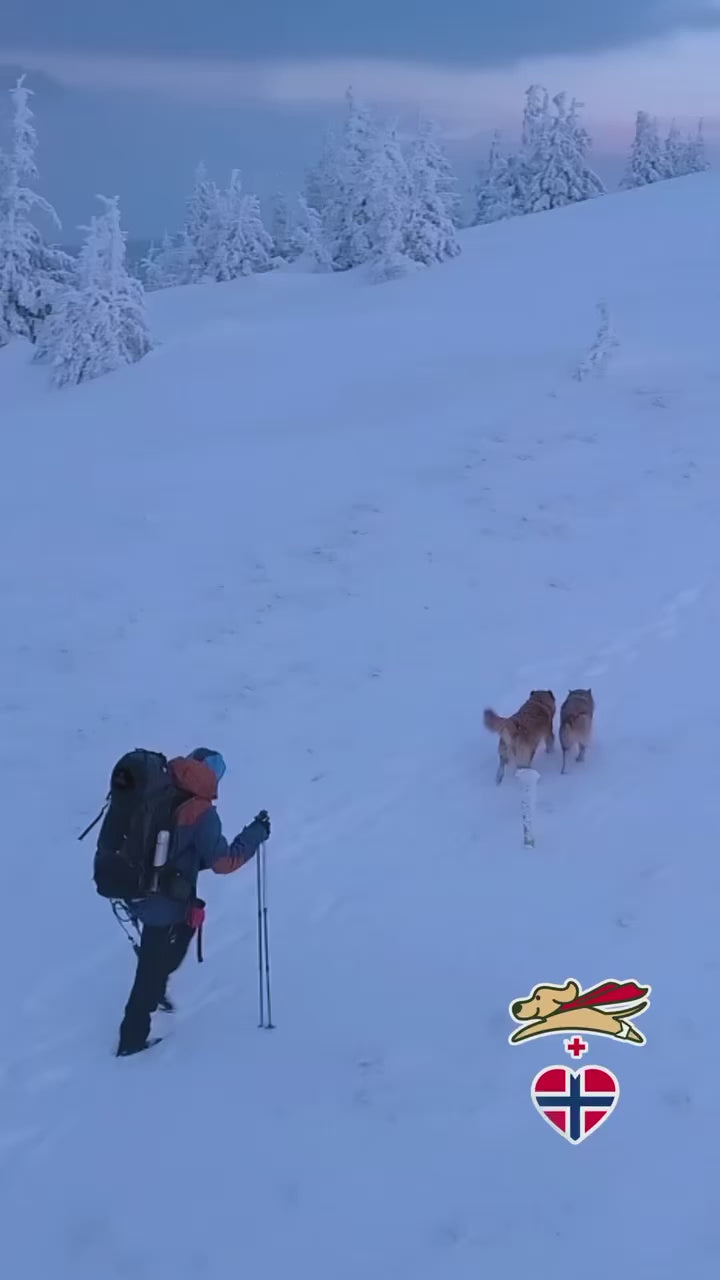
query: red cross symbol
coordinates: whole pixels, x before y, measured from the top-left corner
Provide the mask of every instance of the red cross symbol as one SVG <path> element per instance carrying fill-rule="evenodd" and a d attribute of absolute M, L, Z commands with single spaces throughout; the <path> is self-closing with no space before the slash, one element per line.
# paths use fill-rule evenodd
<path fill-rule="evenodd" d="M 588 1045 L 576 1035 L 572 1040 L 564 1040 L 564 1045 L 566 1052 L 576 1059 L 581 1057 L 588 1049 Z"/>

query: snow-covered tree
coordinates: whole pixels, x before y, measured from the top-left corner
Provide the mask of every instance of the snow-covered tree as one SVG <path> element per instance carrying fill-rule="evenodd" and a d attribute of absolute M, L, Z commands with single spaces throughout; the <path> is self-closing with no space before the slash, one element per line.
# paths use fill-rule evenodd
<path fill-rule="evenodd" d="M 273 263 L 273 242 L 263 223 L 259 202 L 256 196 L 244 193 L 238 171 L 233 171 L 228 187 L 222 191 L 208 175 L 201 164 L 196 171 L 193 189 L 187 203 L 185 223 L 179 236 L 174 238 L 166 235 L 159 249 L 153 249 L 144 262 L 146 284 L 150 288 L 209 281 L 223 282 L 258 271 L 269 270 Z"/>
<path fill-rule="evenodd" d="M 604 191 L 603 184 L 587 163 L 587 154 L 592 141 L 580 121 L 579 112 L 580 104 L 574 100 L 568 106 L 568 96 L 564 92 L 556 95 L 553 100 L 555 112 L 549 127 L 538 132 L 534 151 L 528 156 L 528 181 L 526 197 L 526 208 L 529 213 L 547 210 L 595 197 Z"/>
<path fill-rule="evenodd" d="M 35 341 L 42 323 L 49 314 L 59 292 L 72 281 L 75 265 L 71 257 L 58 248 L 47 244 L 32 219 L 35 213 L 44 214 L 60 226 L 56 212 L 50 204 L 33 190 L 32 183 L 38 178 L 35 158 L 37 139 L 30 103 L 31 93 L 21 76 L 11 94 L 13 111 L 11 147 L 7 154 L 0 154 L 0 345 L 6 343 L 12 335 L 20 335 Z"/>
<path fill-rule="evenodd" d="M 663 152 L 665 164 L 666 177 L 673 178 L 707 170 L 709 166 L 706 153 L 702 120 L 698 121 L 696 132 L 683 134 L 680 130 L 675 120 L 673 120 L 664 145 Z"/>
<path fill-rule="evenodd" d="M 326 243 L 321 213 L 302 195 L 298 197 L 299 214 L 295 225 L 295 237 L 301 255 L 315 271 L 324 272 L 332 270 L 332 259 Z"/>
<path fill-rule="evenodd" d="M 551 127 L 548 91 L 542 86 L 534 84 L 526 90 L 521 133 L 521 148 L 510 167 L 514 181 L 513 207 L 516 213 L 524 214 L 532 211 L 531 189 L 539 167 L 544 169 L 548 135 Z"/>
<path fill-rule="evenodd" d="M 579 161 L 577 173 L 578 188 L 581 193 L 578 198 L 582 200 L 606 194 L 606 188 L 601 179 L 589 165 L 588 159 L 593 143 L 590 135 L 581 120 L 580 113 L 584 104 L 573 98 L 567 116 L 566 127 Z"/>
<path fill-rule="evenodd" d="M 368 249 L 366 260 L 370 265 L 371 278 L 377 282 L 391 280 L 405 273 L 408 268 L 407 240 L 412 199 L 412 185 L 410 172 L 394 128 L 387 128 L 377 133 L 375 150 L 367 171 L 357 189 L 357 194 L 361 196 L 359 206 L 365 217 L 363 232 Z"/>
<path fill-rule="evenodd" d="M 544 134 L 550 129 L 549 95 L 546 88 L 537 84 L 533 84 L 526 90 L 521 135 L 521 149 L 528 155 L 532 155 L 541 141 Z"/>
<path fill-rule="evenodd" d="M 180 239 L 178 262 L 178 272 L 184 274 L 187 283 L 193 283 L 212 277 L 212 268 L 217 260 L 219 243 L 222 237 L 223 210 L 221 193 L 215 182 L 208 177 L 204 164 L 200 163 L 196 169 L 193 188 L 186 206 L 186 217 Z"/>
<path fill-rule="evenodd" d="M 417 136 L 420 147 L 424 149 L 428 165 L 435 175 L 435 185 L 445 211 L 456 229 L 461 226 L 461 202 L 457 178 L 449 158 L 440 140 L 437 125 L 431 120 L 423 120 L 420 124 Z M 410 146 L 411 151 L 413 146 L 414 139 Z"/>
<path fill-rule="evenodd" d="M 205 279 L 209 263 L 216 259 L 218 243 L 221 237 L 222 209 L 222 194 L 214 181 L 209 179 L 204 164 L 200 163 L 196 168 L 192 191 L 186 202 L 184 223 L 180 233 L 172 236 L 165 232 L 160 246 L 152 246 L 142 264 L 144 280 L 149 290 L 188 284 Z"/>
<path fill-rule="evenodd" d="M 456 232 L 456 221 L 458 202 L 454 177 L 448 161 L 437 140 L 434 126 L 426 122 L 408 148 L 407 163 L 409 174 L 409 209 L 404 244 L 405 252 L 410 259 L 428 265 L 457 256 L 462 251 Z"/>
<path fill-rule="evenodd" d="M 489 151 L 487 166 L 481 173 L 475 189 L 476 206 L 473 221 L 475 225 L 489 223 L 511 217 L 518 212 L 515 201 L 517 186 L 516 176 L 511 159 L 506 158 L 501 152 L 499 131 L 495 131 Z"/>
<path fill-rule="evenodd" d="M 709 169 L 710 165 L 707 157 L 704 134 L 704 123 L 702 119 L 698 121 L 695 135 L 688 135 L 685 145 L 685 162 L 684 173 L 690 173 L 704 172 Z"/>
<path fill-rule="evenodd" d="M 126 266 L 126 238 L 121 228 L 118 198 L 98 197 L 105 209 L 91 219 L 80 255 L 75 283 L 62 291 L 53 310 L 43 327 L 35 357 L 50 363 L 52 379 L 56 386 L 75 385 L 141 360 L 152 348 L 145 310 L 144 292 L 141 282 L 129 273 Z"/>
<path fill-rule="evenodd" d="M 300 255 L 301 248 L 296 235 L 297 221 L 292 215 L 290 203 L 285 195 L 278 193 L 273 197 L 272 206 L 272 217 L 270 231 L 273 248 L 273 254 L 286 262 L 292 262 Z"/>
<path fill-rule="evenodd" d="M 372 258 L 374 247 L 369 227 L 371 216 L 368 204 L 368 193 L 377 184 L 378 159 L 382 150 L 382 133 L 364 106 L 357 102 L 352 90 L 348 90 L 346 119 L 332 159 L 328 158 L 324 167 L 322 215 L 324 235 L 334 270 L 343 271 L 367 262 Z"/>
<path fill-rule="evenodd" d="M 663 151 L 665 174 L 666 178 L 673 178 L 681 176 L 687 172 L 686 166 L 687 160 L 686 151 L 688 142 L 681 132 L 675 120 L 673 120 L 663 146 Z"/>
<path fill-rule="evenodd" d="M 182 243 L 178 237 L 172 237 L 166 230 L 159 245 L 151 244 L 147 254 L 141 263 L 141 271 L 145 286 L 148 291 L 158 290 L 187 283 L 188 272 Z"/>
<path fill-rule="evenodd" d="M 431 262 L 454 256 L 460 250 L 454 228 L 459 204 L 453 173 L 430 125 L 424 125 L 405 155 L 394 127 L 376 122 L 348 89 L 346 121 L 333 151 L 327 150 L 308 187 L 304 218 L 306 236 L 311 233 L 306 209 L 314 209 L 321 221 L 311 224 L 315 261 L 329 261 L 336 272 L 368 264 L 374 280 L 389 279 L 408 270 L 413 262 Z"/>
<path fill-rule="evenodd" d="M 207 262 L 204 278 L 220 281 L 227 281 L 270 269 L 273 255 L 273 242 L 263 223 L 258 197 L 243 192 L 239 171 L 234 170 L 228 187 L 220 196 L 217 223 L 217 240 L 214 254 Z"/>
<path fill-rule="evenodd" d="M 620 185 L 622 189 L 629 189 L 663 180 L 667 175 L 666 159 L 659 135 L 657 120 L 644 111 L 638 111 L 637 116 L 635 133 L 625 173 Z"/>

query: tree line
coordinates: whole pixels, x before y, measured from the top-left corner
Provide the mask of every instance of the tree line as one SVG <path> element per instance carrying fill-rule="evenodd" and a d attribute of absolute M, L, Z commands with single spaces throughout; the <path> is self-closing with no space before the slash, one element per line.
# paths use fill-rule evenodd
<path fill-rule="evenodd" d="M 199 166 L 181 229 L 152 246 L 137 275 L 128 271 L 118 198 L 98 197 L 102 210 L 91 218 L 77 258 L 48 242 L 37 227 L 37 214 L 60 225 L 53 207 L 35 191 L 37 138 L 30 106 L 31 93 L 22 77 L 11 91 L 10 146 L 0 151 L 0 347 L 17 335 L 34 344 L 33 359 L 48 366 L 55 385 L 77 384 L 141 359 L 153 347 L 145 310 L 144 291 L 207 281 L 223 282 L 297 263 L 299 269 L 336 273 L 362 267 L 373 281 L 382 282 L 455 258 L 461 253 L 460 228 L 548 210 L 604 195 L 606 188 L 590 164 L 592 141 L 582 121 L 582 104 L 562 91 L 551 99 L 545 87 L 533 84 L 526 92 L 518 148 L 505 153 L 497 132 L 474 190 L 470 218 L 462 217 L 459 185 L 434 125 L 426 121 L 410 136 L 401 137 L 396 125 L 374 117 L 349 89 L 344 120 L 337 135 L 329 134 L 297 197 L 276 196 L 267 227 L 257 195 L 244 190 L 238 169 L 231 172 L 227 186 L 220 186 Z M 683 134 L 674 123 L 662 140 L 657 120 L 640 110 L 621 188 L 626 189 L 708 169 L 702 122 L 692 134 Z"/>

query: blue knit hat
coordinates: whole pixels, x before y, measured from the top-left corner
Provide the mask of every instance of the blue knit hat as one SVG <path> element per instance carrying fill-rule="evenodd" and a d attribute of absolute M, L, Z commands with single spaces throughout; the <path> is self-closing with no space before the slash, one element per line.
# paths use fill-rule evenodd
<path fill-rule="evenodd" d="M 226 765 L 223 757 L 219 752 L 203 747 L 192 751 L 189 758 L 200 761 L 208 766 L 214 773 L 218 782 L 221 780 L 226 771 Z"/>

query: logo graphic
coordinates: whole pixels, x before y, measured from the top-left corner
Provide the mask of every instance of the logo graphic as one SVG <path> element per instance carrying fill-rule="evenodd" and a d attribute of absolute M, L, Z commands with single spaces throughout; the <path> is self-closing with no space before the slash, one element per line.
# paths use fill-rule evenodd
<path fill-rule="evenodd" d="M 573 1145 L 577 1145 L 597 1131 L 614 1109 L 619 1099 L 620 1087 L 616 1076 L 605 1067 L 587 1066 L 575 1071 L 568 1067 L 556 1065 L 544 1068 L 535 1077 L 531 1086 L 531 1096 L 535 1107 L 546 1122 Z"/>
<path fill-rule="evenodd" d="M 586 1033 L 609 1035 L 633 1044 L 644 1045 L 647 1041 L 630 1019 L 645 1011 L 649 1006 L 650 986 L 641 986 L 634 980 L 619 981 L 609 980 L 585 991 L 575 979 L 568 979 L 564 985 L 543 984 L 535 987 L 530 996 L 514 1000 L 508 1008 L 513 1021 L 522 1025 L 509 1036 L 509 1044 L 516 1044 L 533 1037 L 551 1034 Z M 585 1049 L 571 1049 L 572 1039 L 566 1042 L 566 1051 L 575 1057 L 581 1056 Z"/>

